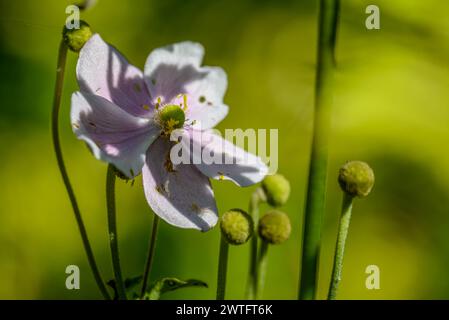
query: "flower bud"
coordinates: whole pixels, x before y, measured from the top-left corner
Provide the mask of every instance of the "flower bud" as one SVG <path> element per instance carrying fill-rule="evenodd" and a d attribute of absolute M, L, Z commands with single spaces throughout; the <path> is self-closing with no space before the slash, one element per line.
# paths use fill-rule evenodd
<path fill-rule="evenodd" d="M 289 238 L 291 231 L 291 226 L 289 217 L 283 212 L 276 210 L 272 210 L 265 214 L 259 221 L 258 232 L 260 237 L 265 241 L 271 244 L 281 244 Z"/>
<path fill-rule="evenodd" d="M 67 26 L 64 26 L 63 33 L 63 39 L 66 44 L 71 50 L 75 52 L 79 52 L 84 45 L 91 37 L 93 35 L 89 25 L 84 21 L 80 20 L 79 28 L 68 29 Z"/>
<path fill-rule="evenodd" d="M 222 234 L 226 239 L 228 243 L 235 245 L 240 245 L 246 243 L 252 235 L 253 231 L 253 222 L 251 217 L 244 211 L 240 209 L 231 209 L 222 215 L 220 225 Z"/>
<path fill-rule="evenodd" d="M 369 194 L 374 184 L 375 178 L 374 173 L 367 163 L 360 161 L 350 161 L 341 167 L 339 172 L 338 181 L 342 190 L 346 193 L 351 196 L 365 197 Z"/>
<path fill-rule="evenodd" d="M 265 177 L 265 178 L 262 182 L 262 187 L 267 197 L 267 201 L 270 205 L 274 207 L 278 207 L 284 205 L 287 201 L 289 197 L 290 193 L 290 184 L 288 180 L 284 176 L 279 174 L 271 175 Z"/>

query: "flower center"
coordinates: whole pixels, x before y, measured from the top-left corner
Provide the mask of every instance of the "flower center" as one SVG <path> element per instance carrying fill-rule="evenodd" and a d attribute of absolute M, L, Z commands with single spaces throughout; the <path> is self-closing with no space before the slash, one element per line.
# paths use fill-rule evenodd
<path fill-rule="evenodd" d="M 167 105 L 162 108 L 159 112 L 159 118 L 165 135 L 170 135 L 173 130 L 178 129 L 183 127 L 185 120 L 185 115 L 184 111 L 181 107 L 177 105 L 171 104 L 172 105 Z"/>

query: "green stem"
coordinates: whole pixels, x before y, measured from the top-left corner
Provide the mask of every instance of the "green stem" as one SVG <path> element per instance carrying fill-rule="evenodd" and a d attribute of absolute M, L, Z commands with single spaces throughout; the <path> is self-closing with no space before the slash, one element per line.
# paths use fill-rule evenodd
<path fill-rule="evenodd" d="M 345 193 L 344 193 L 338 234 L 333 267 L 331 282 L 328 296 L 328 300 L 335 300 L 336 298 L 338 288 L 341 278 L 345 245 L 349 229 L 350 222 L 352 210 L 352 205 L 353 197 Z"/>
<path fill-rule="evenodd" d="M 67 52 L 67 47 L 62 39 L 59 46 L 56 79 L 52 112 L 52 119 L 51 126 L 53 146 L 56 157 L 59 170 L 65 187 L 70 200 L 71 204 L 81 237 L 87 259 L 95 280 L 104 298 L 109 300 L 111 298 L 107 290 L 95 260 L 94 254 L 90 244 L 85 226 L 82 217 L 65 165 L 62 152 L 59 135 L 59 115 L 64 77 Z"/>
<path fill-rule="evenodd" d="M 267 255 L 269 245 L 266 241 L 262 241 L 261 243 L 259 257 L 258 256 L 257 278 L 256 297 L 257 299 L 261 299 L 265 283 L 266 275 L 267 268 L 268 254 Z"/>
<path fill-rule="evenodd" d="M 225 298 L 226 284 L 227 270 L 228 258 L 228 253 L 229 245 L 224 236 L 222 234 L 221 236 L 220 244 L 219 259 L 218 272 L 217 283 L 217 287 L 216 300 L 224 300 Z"/>
<path fill-rule="evenodd" d="M 115 171 L 112 165 L 110 163 L 107 170 L 106 189 L 107 211 L 108 216 L 108 220 L 109 238 L 112 260 L 114 274 L 116 286 L 118 297 L 121 300 L 127 300 L 126 292 L 122 275 L 120 263 L 118 244 L 118 239 L 116 223 L 115 191 L 115 182 L 116 178 Z"/>
<path fill-rule="evenodd" d="M 321 223 L 325 205 L 325 198 L 328 152 L 328 139 L 331 122 L 332 87 L 334 64 L 334 54 L 339 4 L 339 0 L 320 0 L 319 32 L 317 64 L 314 126 L 306 202 L 303 227 L 303 249 L 302 256 L 299 295 L 299 299 L 314 299 L 316 290 L 321 232 Z"/>
<path fill-rule="evenodd" d="M 152 266 L 154 259 L 154 255 L 158 230 L 159 218 L 156 214 L 154 214 L 153 221 L 152 232 L 149 245 L 149 249 L 147 259 L 145 266 L 143 277 L 143 282 L 141 290 L 140 298 L 143 299 L 144 296 L 147 288 L 147 285 L 151 271 Z"/>
<path fill-rule="evenodd" d="M 246 299 L 251 300 L 255 298 L 256 289 L 257 285 L 257 258 L 258 244 L 257 229 L 257 225 L 259 218 L 259 206 L 262 201 L 265 201 L 265 196 L 264 192 L 261 188 L 257 188 L 254 192 L 251 197 L 249 208 L 249 214 L 251 215 L 254 225 L 253 236 L 251 237 L 250 256 L 250 260 L 246 293 Z"/>

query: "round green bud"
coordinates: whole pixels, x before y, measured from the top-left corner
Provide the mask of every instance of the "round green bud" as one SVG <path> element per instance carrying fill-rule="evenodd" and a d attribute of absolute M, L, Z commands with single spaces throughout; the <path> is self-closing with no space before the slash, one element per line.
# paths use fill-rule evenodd
<path fill-rule="evenodd" d="M 67 26 L 64 26 L 63 33 L 63 37 L 64 41 L 69 48 L 71 50 L 75 52 L 79 52 L 87 41 L 90 39 L 93 34 L 89 25 L 85 21 L 81 20 L 79 22 L 79 28 L 68 29 Z"/>
<path fill-rule="evenodd" d="M 288 180 L 284 176 L 280 174 L 270 175 L 265 177 L 265 178 L 262 182 L 262 187 L 267 197 L 267 201 L 270 205 L 274 207 L 278 207 L 284 205 L 287 201 L 289 197 L 290 193 L 290 184 Z"/>
<path fill-rule="evenodd" d="M 374 184 L 375 180 L 374 172 L 367 163 L 360 161 L 350 161 L 341 167 L 339 172 L 338 181 L 342 190 L 351 196 L 365 197 L 369 194 Z"/>
<path fill-rule="evenodd" d="M 276 210 L 272 210 L 267 213 L 259 220 L 258 233 L 261 238 L 265 241 L 271 244 L 280 244 L 284 242 L 289 238 L 291 231 L 291 226 L 289 217 L 283 212 Z"/>
<path fill-rule="evenodd" d="M 182 128 L 185 121 L 185 114 L 183 110 L 180 106 L 176 105 L 167 105 L 160 111 L 159 116 L 162 125 L 165 133 L 169 134 L 175 129 Z"/>
<path fill-rule="evenodd" d="M 223 214 L 221 218 L 220 225 L 221 231 L 227 242 L 233 245 L 240 245 L 246 243 L 252 235 L 254 226 L 252 219 L 246 212 L 240 209 L 232 209 Z"/>

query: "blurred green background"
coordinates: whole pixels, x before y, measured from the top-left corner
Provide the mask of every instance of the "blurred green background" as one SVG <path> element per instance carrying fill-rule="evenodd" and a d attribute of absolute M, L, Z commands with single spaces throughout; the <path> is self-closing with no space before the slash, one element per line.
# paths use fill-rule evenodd
<path fill-rule="evenodd" d="M 365 27 L 365 8 L 373 1 L 343 0 L 338 40 L 336 85 L 331 142 L 327 209 L 324 222 L 319 297 L 325 298 L 329 282 L 341 196 L 336 180 L 338 168 L 347 160 L 358 159 L 368 161 L 376 172 L 376 184 L 371 196 L 355 203 L 339 299 L 416 299 L 449 298 L 449 116 L 449 1 L 375 0 L 381 11 L 381 30 L 368 31 Z M 96 6 L 81 15 L 104 39 L 121 50 L 133 64 L 142 68 L 149 52 L 156 47 L 183 40 L 200 41 L 206 48 L 205 64 L 222 66 L 229 75 L 229 87 L 225 100 L 231 107 L 229 115 L 218 128 L 279 128 L 279 171 L 291 179 L 292 197 L 284 209 L 290 215 L 293 227 L 291 239 L 282 246 L 271 248 L 265 299 L 296 299 L 300 251 L 299 247 L 312 124 L 316 45 L 317 1 L 221 0 L 186 1 L 180 0 L 99 0 Z M 58 172 L 51 144 L 49 121 L 58 44 L 69 1 L 0 0 L 0 156 L 0 299 L 62 299 L 101 298 L 89 269 L 68 199 Z M 112 278 L 106 226 L 105 187 L 106 165 L 94 159 L 82 142 L 75 139 L 69 124 L 70 94 L 77 89 L 74 72 L 77 56 L 69 53 L 61 119 L 62 143 L 68 168 L 101 270 L 107 279 Z M 202 279 L 210 284 L 210 289 L 193 288 L 166 294 L 167 299 L 214 299 L 219 241 L 218 227 L 207 233 L 177 229 L 162 222 L 152 279 L 167 276 Z M 141 275 L 145 259 L 152 218 L 139 177 L 134 186 L 118 181 L 118 215 L 119 241 L 124 273 L 128 276 Z M 243 299 L 248 265 L 248 246 L 231 248 L 227 298 Z M 230 182 L 213 182 L 220 212 L 235 207 L 246 208 L 253 188 L 240 189 Z M 80 265 L 82 289 L 70 291 L 65 288 L 65 267 L 71 264 Z M 365 268 L 372 263 L 380 267 L 380 290 L 367 290 Z"/>

